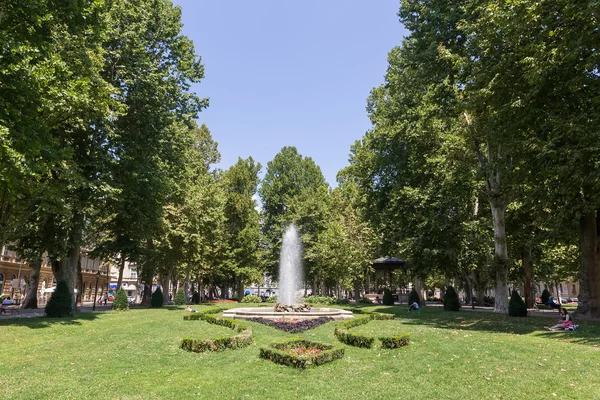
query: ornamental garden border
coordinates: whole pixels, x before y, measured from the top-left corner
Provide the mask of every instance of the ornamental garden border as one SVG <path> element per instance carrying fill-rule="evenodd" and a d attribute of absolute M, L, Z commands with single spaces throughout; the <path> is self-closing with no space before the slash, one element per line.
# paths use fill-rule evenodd
<path fill-rule="evenodd" d="M 335 327 L 334 334 L 340 342 L 353 346 L 365 348 L 372 348 L 375 342 L 375 337 L 350 332 L 350 328 L 367 324 L 373 320 L 394 320 L 394 314 L 374 313 L 365 313 L 361 316 L 341 323 Z M 409 334 L 400 334 L 402 335 L 384 336 L 377 337 L 381 342 L 381 347 L 384 348 L 391 349 L 403 347 L 409 344 Z"/>
<path fill-rule="evenodd" d="M 344 346 L 329 345 L 297 338 L 292 338 L 281 342 L 274 343 L 268 346 L 260 347 L 260 358 L 266 359 L 275 363 L 303 369 L 321 365 L 344 357 Z M 301 351 L 306 350 L 307 355 L 297 354 L 303 352 Z M 309 353 L 318 350 L 317 354 L 311 354 Z M 293 350 L 302 350 L 298 352 Z"/>
<path fill-rule="evenodd" d="M 231 329 L 240 334 L 230 337 L 223 337 L 212 339 L 203 339 L 183 338 L 180 343 L 180 346 L 183 350 L 195 352 L 215 352 L 227 349 L 236 349 L 249 346 L 252 342 L 252 337 L 253 333 L 250 326 L 232 319 L 216 317 L 212 314 L 223 311 L 218 307 L 214 307 L 203 311 L 188 314 L 183 317 L 187 321 L 198 320 L 202 320 L 212 324 L 223 326 Z"/>

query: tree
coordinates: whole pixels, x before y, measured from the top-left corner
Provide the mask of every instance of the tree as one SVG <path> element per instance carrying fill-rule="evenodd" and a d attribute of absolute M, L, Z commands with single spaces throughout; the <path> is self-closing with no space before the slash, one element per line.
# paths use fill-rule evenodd
<path fill-rule="evenodd" d="M 295 147 L 284 147 L 267 165 L 267 170 L 259 191 L 262 204 L 262 236 L 266 250 L 266 267 L 273 276 L 277 276 L 277 269 L 283 232 L 288 225 L 295 222 L 301 234 L 304 247 L 304 263 L 306 270 L 306 275 L 309 279 L 316 275 L 316 268 L 314 248 L 318 234 L 323 231 L 325 222 L 327 218 L 327 205 L 328 187 L 320 169 L 311 158 L 300 155 Z"/>
<path fill-rule="evenodd" d="M 250 157 L 246 159 L 238 159 L 237 163 L 223 173 L 223 179 L 225 194 L 225 204 L 224 208 L 225 220 L 224 232 L 226 244 L 225 265 L 234 283 L 237 287 L 238 300 L 244 298 L 244 287 L 247 283 L 260 281 L 262 277 L 260 234 L 259 215 L 254 197 L 257 191 L 261 166 Z"/>

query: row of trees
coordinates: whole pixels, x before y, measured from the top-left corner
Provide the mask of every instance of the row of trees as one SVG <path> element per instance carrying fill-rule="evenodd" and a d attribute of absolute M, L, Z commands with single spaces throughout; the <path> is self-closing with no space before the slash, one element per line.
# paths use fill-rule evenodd
<path fill-rule="evenodd" d="M 598 17 L 600 10 L 597 3 L 562 0 L 501 2 L 482 0 L 451 1 L 441 0 L 403 0 L 398 16 L 410 33 L 390 54 L 385 83 L 372 91 L 367 108 L 374 127 L 353 147 L 349 172 L 365 199 L 366 218 L 383 239 L 382 248 L 386 253 L 402 255 L 411 261 L 413 272 L 424 279 L 460 279 L 477 288 L 481 297 L 490 280 L 496 283 L 496 311 L 507 312 L 508 281 L 523 282 L 527 304 L 532 306 L 534 280 L 559 281 L 577 275 L 580 280 L 579 314 L 600 317 L 600 150 L 600 72 Z"/>
<path fill-rule="evenodd" d="M 219 158 L 216 144 L 205 126 L 198 127 L 193 120 L 209 102 L 189 91 L 190 85 L 203 77 L 203 67 L 191 41 L 181 33 L 181 10 L 168 0 L 112 1 L 75 0 L 66 2 L 46 0 L 7 0 L 0 3 L 0 41 L 3 55 L 0 60 L 0 233 L 3 244 L 8 243 L 29 262 L 32 272 L 25 307 L 37 307 L 36 292 L 43 256 L 48 257 L 57 281 L 65 281 L 71 294 L 75 285 L 81 286 L 81 247 L 91 249 L 91 255 L 120 264 L 119 285 L 125 261 L 137 263 L 142 278 L 149 282 L 157 275 L 168 277 L 176 270 L 202 277 L 212 260 L 220 260 L 238 277 L 248 277 L 247 261 L 256 255 L 257 240 L 248 236 L 247 227 L 259 223 L 252 199 L 260 166 L 251 159 L 241 160 L 227 172 L 218 173 L 210 168 Z M 224 237 L 228 246 L 212 246 Z M 150 301 L 150 284 L 143 300 Z M 243 249 L 242 255 L 231 249 Z"/>

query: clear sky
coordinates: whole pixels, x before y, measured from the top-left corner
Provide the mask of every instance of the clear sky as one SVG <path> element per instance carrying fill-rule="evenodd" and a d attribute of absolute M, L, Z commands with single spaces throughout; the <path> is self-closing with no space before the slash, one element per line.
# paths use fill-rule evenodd
<path fill-rule="evenodd" d="M 199 96 L 210 98 L 210 106 L 199 115 L 198 122 L 206 124 L 219 145 L 222 160 L 218 167 L 226 169 L 239 159 L 251 156 L 262 164 L 264 174 L 267 163 L 285 146 L 295 146 L 302 155 L 311 157 L 321 168 L 328 183 L 334 187 L 337 172 L 348 163 L 349 147 L 371 127 L 365 108 L 370 89 L 382 83 L 387 66 L 387 54 L 394 46 L 399 45 L 406 32 L 398 20 L 399 0 L 173 0 L 183 9 L 184 33 L 194 41 L 197 53 L 202 57 L 205 68 L 205 78 L 192 88 Z"/>

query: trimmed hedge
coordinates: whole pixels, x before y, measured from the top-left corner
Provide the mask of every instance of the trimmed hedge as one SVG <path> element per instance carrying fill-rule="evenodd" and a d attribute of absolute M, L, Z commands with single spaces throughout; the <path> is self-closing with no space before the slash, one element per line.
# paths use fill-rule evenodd
<path fill-rule="evenodd" d="M 509 307 L 508 312 L 509 316 L 516 317 L 527 317 L 527 308 L 523 300 L 517 291 L 513 289 L 509 303 Z"/>
<path fill-rule="evenodd" d="M 185 295 L 184 292 L 183 288 L 180 288 L 176 293 L 174 301 L 175 306 L 176 305 L 185 305 L 186 303 Z"/>
<path fill-rule="evenodd" d="M 367 335 L 351 333 L 349 330 L 354 327 L 366 324 L 373 320 L 390 320 L 394 319 L 394 315 L 381 313 L 367 313 L 364 315 L 353 319 L 347 320 L 335 327 L 334 334 L 337 339 L 343 343 L 356 347 L 369 348 L 373 347 L 376 338 Z M 404 346 L 409 343 L 409 335 L 406 334 L 388 337 L 383 336 L 378 338 L 382 343 L 382 348 L 395 348 Z"/>
<path fill-rule="evenodd" d="M 453 286 L 448 286 L 444 296 L 444 310 L 451 311 L 458 311 L 461 307 L 457 293 Z"/>
<path fill-rule="evenodd" d="M 113 309 L 115 310 L 128 311 L 129 309 L 129 303 L 127 295 L 125 291 L 121 288 L 116 292 L 113 303 Z"/>
<path fill-rule="evenodd" d="M 184 316 L 184 320 L 202 320 L 212 324 L 223 326 L 231 329 L 241 334 L 230 337 L 223 337 L 212 339 L 203 339 L 183 338 L 180 343 L 180 346 L 183 350 L 197 352 L 204 352 L 209 351 L 213 352 L 220 351 L 227 349 L 236 349 L 246 347 L 252 343 L 252 330 L 250 326 L 239 322 L 237 320 L 217 317 L 210 313 L 222 311 L 217 307 L 212 307 L 200 312 L 191 313 Z"/>
<path fill-rule="evenodd" d="M 62 280 L 58 282 L 55 290 L 46 304 L 45 311 L 46 316 L 52 318 L 57 318 L 73 316 L 72 301 L 72 294 L 70 294 L 66 281 Z"/>
<path fill-rule="evenodd" d="M 389 337 L 379 337 L 382 343 L 381 347 L 391 349 L 397 348 L 405 346 L 409 344 L 409 334 L 403 334 L 401 335 L 397 335 Z"/>
<path fill-rule="evenodd" d="M 384 289 L 383 297 L 382 301 L 383 305 L 387 305 L 391 306 L 394 304 L 393 301 L 392 293 L 390 289 L 386 288 L 387 289 Z"/>
<path fill-rule="evenodd" d="M 415 302 L 417 302 L 418 305 L 421 306 L 420 299 L 418 294 L 415 288 L 413 287 L 408 297 L 408 304 L 411 305 Z M 436 301 L 438 300 L 434 298 Z"/>
<path fill-rule="evenodd" d="M 302 369 L 322 365 L 328 362 L 343 358 L 344 354 L 344 346 L 334 346 L 295 338 L 286 341 L 272 344 L 269 347 L 260 347 L 260 357 L 271 361 L 275 363 Z M 309 347 L 317 347 L 324 352 L 312 357 L 302 357 L 295 355 L 286 353 L 284 350 L 300 346 Z"/>
<path fill-rule="evenodd" d="M 162 291 L 160 287 L 158 287 L 152 295 L 151 298 L 151 307 L 154 308 L 158 308 L 163 306 L 163 303 L 164 299 Z"/>

